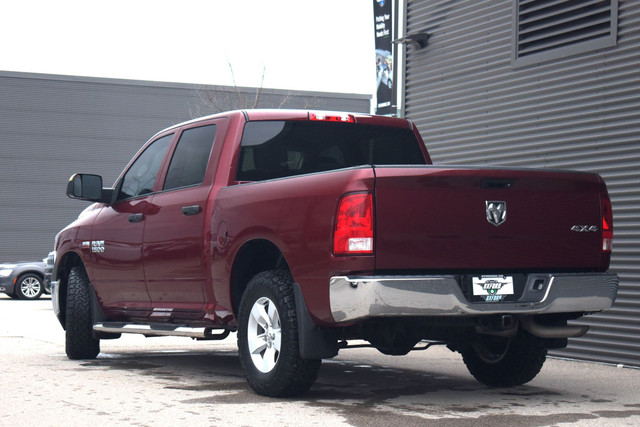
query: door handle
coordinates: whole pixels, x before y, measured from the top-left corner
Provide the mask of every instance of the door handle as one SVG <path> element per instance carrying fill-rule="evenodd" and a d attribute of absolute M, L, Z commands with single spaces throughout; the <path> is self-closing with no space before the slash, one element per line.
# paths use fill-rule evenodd
<path fill-rule="evenodd" d="M 142 213 L 138 213 L 136 214 L 132 214 L 128 216 L 128 221 L 132 223 L 137 223 L 142 221 L 143 219 L 143 215 Z"/>
<path fill-rule="evenodd" d="M 200 211 L 200 206 L 198 205 L 191 205 L 193 206 L 188 206 L 182 207 L 182 211 L 183 215 L 188 216 L 197 215 Z"/>

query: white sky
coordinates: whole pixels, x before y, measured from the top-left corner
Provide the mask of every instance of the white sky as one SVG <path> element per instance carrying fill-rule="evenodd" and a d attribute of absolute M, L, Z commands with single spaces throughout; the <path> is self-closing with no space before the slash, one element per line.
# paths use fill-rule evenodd
<path fill-rule="evenodd" d="M 232 85 L 229 63 L 233 66 L 236 82 L 240 86 L 259 86 L 263 68 L 265 72 L 264 87 L 286 89 L 371 94 L 375 88 L 373 9 L 372 0 L 180 0 L 0 0 L 0 70 L 189 83 Z"/>

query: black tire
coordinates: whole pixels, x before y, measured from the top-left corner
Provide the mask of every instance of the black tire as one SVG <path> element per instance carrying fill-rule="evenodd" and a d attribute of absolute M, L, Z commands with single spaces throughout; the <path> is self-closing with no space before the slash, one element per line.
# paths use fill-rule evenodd
<path fill-rule="evenodd" d="M 73 267 L 69 274 L 67 286 L 65 332 L 66 343 L 65 347 L 67 356 L 71 359 L 92 359 L 96 358 L 100 351 L 100 340 L 93 337 L 93 326 L 92 321 L 90 283 L 84 268 L 80 267 Z"/>
<path fill-rule="evenodd" d="M 476 341 L 461 351 L 465 365 L 471 374 L 480 382 L 492 387 L 511 387 L 524 384 L 532 380 L 540 371 L 546 359 L 547 350 L 540 339 L 524 331 L 519 331 L 517 335 L 510 337 L 499 337 L 478 335 Z"/>
<path fill-rule="evenodd" d="M 298 327 L 291 275 L 287 271 L 275 270 L 260 273 L 251 279 L 242 297 L 239 312 L 238 346 L 241 363 L 246 379 L 255 392 L 261 395 L 275 397 L 295 396 L 304 393 L 314 384 L 322 360 L 300 358 L 298 335 Z M 253 347 L 253 353 L 249 347 Z"/>
<path fill-rule="evenodd" d="M 21 275 L 16 282 L 15 289 L 15 294 L 19 299 L 26 300 L 34 300 L 40 298 L 40 297 L 44 291 L 44 287 L 43 282 L 41 277 L 35 274 L 31 273 L 26 273 Z"/>

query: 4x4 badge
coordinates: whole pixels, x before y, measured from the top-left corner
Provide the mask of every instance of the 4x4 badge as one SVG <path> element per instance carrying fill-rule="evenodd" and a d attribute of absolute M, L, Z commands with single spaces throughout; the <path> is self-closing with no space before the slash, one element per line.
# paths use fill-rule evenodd
<path fill-rule="evenodd" d="M 495 226 L 499 226 L 506 220 L 507 214 L 506 205 L 506 201 L 486 201 L 486 215 L 487 221 L 491 224 Z"/>

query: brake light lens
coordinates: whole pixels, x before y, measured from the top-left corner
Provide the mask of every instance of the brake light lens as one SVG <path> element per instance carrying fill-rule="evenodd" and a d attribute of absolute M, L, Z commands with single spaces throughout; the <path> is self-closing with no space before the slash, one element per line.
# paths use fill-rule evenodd
<path fill-rule="evenodd" d="M 313 121 L 320 121 L 341 122 L 354 123 L 355 119 L 353 115 L 349 114 L 335 114 L 316 112 L 311 112 L 309 115 L 309 119 Z"/>
<path fill-rule="evenodd" d="M 334 232 L 333 247 L 333 251 L 334 255 L 368 254 L 373 254 L 374 228 L 374 219 L 372 195 L 369 193 L 358 193 L 343 196 L 339 202 Z"/>
<path fill-rule="evenodd" d="M 611 252 L 612 248 L 613 232 L 613 219 L 611 201 L 607 198 L 603 198 L 602 201 L 602 252 Z"/>

